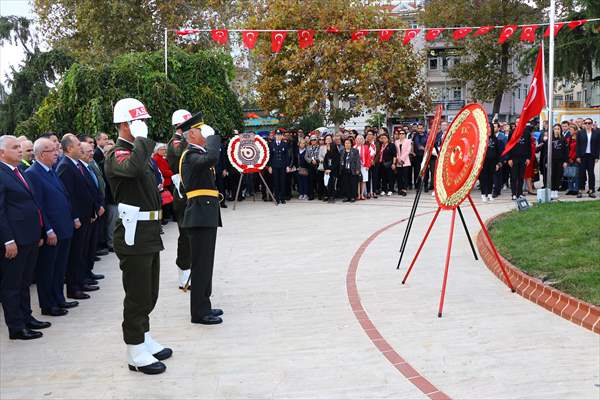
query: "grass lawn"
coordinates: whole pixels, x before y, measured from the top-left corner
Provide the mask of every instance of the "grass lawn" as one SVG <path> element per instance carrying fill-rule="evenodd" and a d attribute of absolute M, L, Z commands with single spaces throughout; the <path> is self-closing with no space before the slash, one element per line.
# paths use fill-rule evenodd
<path fill-rule="evenodd" d="M 583 202 L 565 202 L 536 206 L 526 211 L 513 211 L 497 220 L 490 226 L 490 232 L 495 244 L 502 255 L 529 275 L 548 281 L 553 287 L 593 304 L 600 305 L 600 201 L 587 201 Z"/>

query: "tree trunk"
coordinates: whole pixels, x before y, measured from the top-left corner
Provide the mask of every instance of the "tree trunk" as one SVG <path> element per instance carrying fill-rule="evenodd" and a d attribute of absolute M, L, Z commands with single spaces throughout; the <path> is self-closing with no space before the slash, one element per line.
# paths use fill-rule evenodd
<path fill-rule="evenodd" d="M 340 122 L 338 118 L 338 111 L 340 106 L 340 102 L 339 93 L 335 90 L 332 95 L 332 114 L 334 117 L 335 134 L 339 132 L 340 125 Z"/>
<path fill-rule="evenodd" d="M 501 56 L 500 79 L 501 82 L 505 82 L 506 78 L 508 74 L 509 54 L 509 46 L 505 43 L 501 47 L 502 51 Z M 506 88 L 503 83 L 502 86 L 498 88 L 495 98 L 494 98 L 492 114 L 494 115 L 499 113 L 503 97 L 504 91 Z"/>

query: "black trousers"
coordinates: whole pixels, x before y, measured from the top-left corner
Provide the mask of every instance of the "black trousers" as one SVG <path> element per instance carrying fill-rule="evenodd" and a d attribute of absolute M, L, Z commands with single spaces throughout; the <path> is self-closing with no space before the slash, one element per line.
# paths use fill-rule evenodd
<path fill-rule="evenodd" d="M 433 191 L 435 170 L 437 162 L 437 157 L 432 155 L 429 162 L 426 174 L 428 176 L 427 180 L 428 184 L 427 188 Z"/>
<path fill-rule="evenodd" d="M 407 166 L 405 167 L 397 167 L 396 172 L 396 176 L 398 188 L 398 191 L 402 191 L 400 190 L 406 191 L 411 177 L 411 170 L 412 170 L 411 166 Z"/>
<path fill-rule="evenodd" d="M 493 195 L 498 196 L 501 194 L 501 191 L 504 185 L 504 182 L 505 168 L 503 164 L 499 169 L 494 171 L 493 182 Z"/>
<path fill-rule="evenodd" d="M 285 168 L 272 167 L 273 193 L 277 202 L 280 202 L 285 199 L 285 182 L 286 172 Z"/>
<path fill-rule="evenodd" d="M 197 228 L 188 228 L 187 231 L 192 250 L 191 286 L 190 307 L 192 319 L 198 319 L 208 315 L 212 307 L 210 299 L 212 292 L 212 282 L 217 231 L 216 227 L 201 227 Z"/>
<path fill-rule="evenodd" d="M 90 224 L 90 231 L 89 235 L 88 244 L 86 247 L 86 253 L 84 256 L 87 263 L 87 270 L 84 278 L 88 278 L 92 272 L 95 261 L 96 253 L 98 245 L 98 241 L 100 234 L 100 230 L 101 226 L 98 219 Z"/>
<path fill-rule="evenodd" d="M 309 164 L 307 168 L 308 168 L 309 178 L 308 193 L 309 199 L 313 200 L 315 196 L 315 192 L 317 191 L 317 167 L 312 165 L 313 164 Z"/>
<path fill-rule="evenodd" d="M 482 169 L 479 178 L 480 182 L 480 186 L 482 195 L 491 195 L 493 190 L 494 178 L 495 169 L 496 163 L 492 160 L 488 160 L 484 160 Z"/>
<path fill-rule="evenodd" d="M 67 293 L 70 294 L 81 290 L 81 286 L 83 285 L 83 280 L 88 277 L 89 271 L 89 266 L 85 259 L 85 254 L 87 254 L 91 226 L 89 222 L 81 221 L 81 227 L 75 230 L 71 242 L 69 253 L 68 263 L 66 275 Z"/>
<path fill-rule="evenodd" d="M 556 191 L 560 190 L 562 183 L 563 175 L 564 171 L 563 166 L 563 161 L 559 160 L 552 160 L 551 165 L 551 170 L 552 174 L 551 181 L 551 190 Z M 547 172 L 544 175 L 544 187 L 547 187 Z"/>
<path fill-rule="evenodd" d="M 186 204 L 186 200 L 179 198 L 177 193 L 174 194 L 173 210 L 177 221 L 178 231 L 176 265 L 182 270 L 189 270 L 191 266 L 190 246 L 187 234 L 181 226 L 183 221 Z"/>
<path fill-rule="evenodd" d="M 370 193 L 372 193 L 376 195 L 379 193 L 380 189 L 380 182 L 379 178 L 380 164 L 373 164 L 369 170 L 369 174 L 370 176 L 369 180 L 370 185 L 369 189 Z"/>
<path fill-rule="evenodd" d="M 350 170 L 343 169 L 341 173 L 341 182 L 342 194 L 344 198 L 349 199 L 356 199 L 357 191 L 357 176 L 353 175 Z"/>
<path fill-rule="evenodd" d="M 324 171 L 321 171 L 317 169 L 316 176 L 317 182 L 317 196 L 320 201 L 324 196 L 325 192 L 324 177 Z"/>
<path fill-rule="evenodd" d="M 595 191 L 595 182 L 594 163 L 595 165 L 594 157 L 590 154 L 586 154 L 581 158 L 581 162 L 579 168 L 579 172 L 580 176 L 579 180 L 580 184 L 580 190 L 585 190 L 586 176 L 587 173 L 588 189 L 593 192 Z"/>
<path fill-rule="evenodd" d="M 144 342 L 144 333 L 150 331 L 149 316 L 155 306 L 158 298 L 160 273 L 160 261 L 159 252 L 139 255 L 129 255 L 117 254 L 120 261 L 120 268 L 122 272 L 122 279 L 125 296 L 123 304 L 123 321 L 122 326 L 124 342 L 130 345 L 136 345 Z"/>
<path fill-rule="evenodd" d="M 40 308 L 45 309 L 56 307 L 65 302 L 64 291 L 63 293 L 65 275 L 68 261 L 71 239 L 63 239 L 58 241 L 56 246 L 43 245 L 40 249 L 35 272 L 37 291 Z"/>
<path fill-rule="evenodd" d="M 513 164 L 510 170 L 511 175 L 511 189 L 512 195 L 518 197 L 523 194 L 523 185 L 524 181 L 525 165 L 526 159 L 522 157 L 512 159 Z"/>
<path fill-rule="evenodd" d="M 391 164 L 388 166 L 381 164 L 380 165 L 379 171 L 381 179 L 381 191 L 384 192 L 392 191 L 394 184 L 394 173 L 391 167 Z"/>
<path fill-rule="evenodd" d="M 415 188 L 416 189 L 417 182 L 418 180 L 422 162 L 423 158 L 423 154 L 419 155 L 418 153 L 415 157 L 415 163 L 411 164 L 413 169 L 413 180 Z M 424 181 L 425 183 L 424 190 L 427 190 L 428 184 L 428 178 L 427 174 L 428 173 L 424 174 Z"/>
<path fill-rule="evenodd" d="M 25 328 L 26 324 L 31 320 L 30 287 L 34 274 L 38 252 L 38 247 L 36 242 L 35 244 L 23 246 L 18 245 L 18 253 L 16 257 L 12 259 L 8 259 L 3 256 L 0 260 L 0 268 L 2 271 L 2 280 L 0 284 L 0 293 L 5 320 L 10 333 L 18 331 Z"/>
<path fill-rule="evenodd" d="M 330 199 L 335 199 L 336 193 L 336 186 L 337 176 L 332 173 L 331 172 L 329 176 L 330 176 L 328 184 L 326 190 L 326 196 Z"/>

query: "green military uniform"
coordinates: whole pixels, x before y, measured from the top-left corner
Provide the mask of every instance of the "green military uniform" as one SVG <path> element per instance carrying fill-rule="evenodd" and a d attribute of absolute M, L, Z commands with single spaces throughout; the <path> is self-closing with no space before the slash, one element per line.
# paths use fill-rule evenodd
<path fill-rule="evenodd" d="M 182 270 L 189 270 L 191 266 L 189 240 L 188 242 L 187 234 L 182 230 L 181 225 L 183 218 L 187 200 L 182 189 L 180 192 L 182 198 L 176 192 L 174 193 L 173 210 L 176 218 L 179 231 L 177 252 L 176 265 Z M 166 157 L 169 166 L 173 174 L 179 174 L 179 163 L 181 155 L 187 146 L 187 142 L 177 132 L 168 143 Z"/>
<path fill-rule="evenodd" d="M 125 236 L 126 232 L 122 220 L 118 219 L 114 235 L 114 249 L 119 258 L 125 295 L 122 329 L 125 343 L 132 345 L 144 343 L 144 333 L 149 331 L 149 316 L 155 305 L 158 297 L 160 264 L 159 253 L 163 248 L 160 232 L 160 217 L 158 212 L 161 208 L 161 199 L 150 163 L 150 159 L 156 143 L 150 139 L 138 137 L 133 144 L 121 138 L 118 139 L 114 147 L 107 153 L 104 167 L 107 178 L 116 203 L 139 207 L 141 212 L 156 211 L 156 218 L 151 220 L 139 220 L 135 229 L 135 239 L 133 245 L 127 245 Z M 149 213 L 151 219 L 155 213 Z"/>
<path fill-rule="evenodd" d="M 190 242 L 192 260 L 191 271 L 191 278 L 193 289 L 191 293 L 191 313 L 192 321 L 200 319 L 210 314 L 212 308 L 210 298 L 212 291 L 212 280 L 217 228 L 222 226 L 218 193 L 216 186 L 214 168 L 219 158 L 220 138 L 217 134 L 208 137 L 205 149 L 192 144 L 188 145 L 187 151 L 182 155 L 181 168 L 182 181 L 188 198 L 183 220 L 182 226 L 187 231 Z"/>

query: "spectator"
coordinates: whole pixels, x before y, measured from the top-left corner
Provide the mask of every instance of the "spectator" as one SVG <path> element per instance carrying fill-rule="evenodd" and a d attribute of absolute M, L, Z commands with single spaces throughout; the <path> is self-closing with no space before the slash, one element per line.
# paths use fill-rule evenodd
<path fill-rule="evenodd" d="M 358 152 L 359 151 L 352 147 L 353 143 L 351 138 L 344 139 L 344 150 L 340 157 L 340 168 L 341 186 L 344 199 L 343 202 L 355 202 L 356 197 L 358 178 L 360 175 L 360 157 Z"/>
<path fill-rule="evenodd" d="M 544 170 L 543 177 L 543 183 L 545 188 L 548 188 L 547 175 L 548 167 L 550 164 L 551 172 L 551 198 L 553 199 L 558 198 L 558 192 L 562 178 L 564 168 L 567 168 L 568 152 L 568 146 L 563 136 L 562 127 L 560 124 L 555 124 L 553 127 L 552 144 L 552 158 L 550 163 L 546 162 L 543 166 Z M 545 141 L 541 152 L 547 156 L 548 148 L 548 141 Z"/>
<path fill-rule="evenodd" d="M 105 174 L 104 167 L 104 161 L 101 169 L 104 181 L 106 182 L 106 193 L 105 197 L 106 211 L 105 215 L 106 217 L 105 226 L 106 244 L 109 252 L 114 252 L 114 245 L 113 241 L 115 228 L 118 214 L 118 206 L 113 198 L 112 191 Z M 114 147 L 114 141 L 109 139 L 103 148 L 104 156 L 108 153 L 108 151 Z"/>
<path fill-rule="evenodd" d="M 21 135 L 18 139 L 22 152 L 22 158 L 20 162 L 19 168 L 21 172 L 23 172 L 30 167 L 33 161 L 34 154 L 33 153 L 33 143 L 25 137 Z"/>
<path fill-rule="evenodd" d="M 424 152 L 427 140 L 427 136 L 425 133 L 423 124 L 419 124 L 416 129 L 416 133 L 412 136 L 412 140 L 414 144 L 415 158 L 415 163 L 412 164 L 413 168 L 413 180 L 416 188 L 421 166 L 424 156 Z M 426 173 L 421 184 L 425 184 L 423 188 L 426 193 L 429 187 L 428 174 Z"/>
<path fill-rule="evenodd" d="M 99 132 L 96 137 L 96 147 L 94 151 L 93 157 L 94 161 L 99 165 L 97 166 L 102 166 L 105 158 L 104 153 L 105 155 L 104 148 L 107 143 L 109 139 L 108 135 L 103 132 Z M 114 146 L 114 141 L 113 144 Z"/>
<path fill-rule="evenodd" d="M 531 162 L 532 145 L 536 146 L 531 136 L 531 127 L 527 124 L 519 140 L 507 155 L 508 165 L 510 167 L 511 187 L 512 199 L 515 200 L 523 195 L 523 186 L 525 173 L 525 169 Z M 513 134 L 512 130 L 508 140 L 510 140 Z"/>
<path fill-rule="evenodd" d="M 161 194 L 162 200 L 162 220 L 161 222 L 164 226 L 173 215 L 172 207 L 173 205 L 173 184 L 172 179 L 173 173 L 170 168 L 166 158 L 167 145 L 163 143 L 156 143 L 152 158 L 156 164 L 163 178 Z"/>
<path fill-rule="evenodd" d="M 578 198 L 582 197 L 581 191 L 585 190 L 586 174 L 588 183 L 588 192 L 589 197 L 595 198 L 595 177 L 594 170 L 595 164 L 600 157 L 600 129 L 593 129 L 593 122 L 591 118 L 586 118 L 583 122 L 583 128 L 577 133 L 576 146 L 576 151 L 577 161 L 580 167 L 579 180 L 579 189 Z"/>
<path fill-rule="evenodd" d="M 374 176 L 375 163 L 377 152 L 377 145 L 375 140 L 375 136 L 372 130 L 367 130 L 365 141 L 365 146 L 368 146 L 370 150 L 369 153 L 374 155 L 372 155 L 368 169 L 367 195 L 367 198 L 377 198 L 377 189 L 375 186 L 375 182 L 376 180 Z"/>
<path fill-rule="evenodd" d="M 397 174 L 398 190 L 400 195 L 404 196 L 408 195 L 406 191 L 410 180 L 411 168 L 410 154 L 413 152 L 413 148 L 412 141 L 406 137 L 406 132 L 403 130 L 399 130 L 399 138 L 395 143 L 397 151 L 397 168 L 396 170 Z"/>
<path fill-rule="evenodd" d="M 319 165 L 319 152 L 320 148 L 318 144 L 318 137 L 314 134 L 310 136 L 310 141 L 305 153 L 305 158 L 308 164 L 309 182 L 309 190 L 308 197 L 309 195 L 309 200 L 313 200 L 317 186 L 317 173 Z"/>
<path fill-rule="evenodd" d="M 482 169 L 479 176 L 482 200 L 484 201 L 493 200 L 493 196 L 492 192 L 493 188 L 493 180 L 495 171 L 500 169 L 501 163 L 499 162 L 500 156 L 498 140 L 493 129 L 491 129 L 488 133 L 486 157 L 485 157 Z"/>
<path fill-rule="evenodd" d="M 306 150 L 306 141 L 303 139 L 299 139 L 298 146 L 297 164 L 295 166 L 297 169 L 298 178 L 298 182 L 299 200 L 309 200 L 309 165 L 307 161 L 305 156 Z"/>
<path fill-rule="evenodd" d="M 335 143 L 333 142 L 332 137 L 328 135 L 325 140 L 326 151 L 323 162 L 324 168 L 324 176 L 327 182 L 325 186 L 326 192 L 324 200 L 333 203 L 335 202 L 337 182 L 340 170 L 340 154 Z"/>
<path fill-rule="evenodd" d="M 569 173 L 564 175 L 570 175 L 567 179 L 567 190 L 566 195 L 577 195 L 579 190 L 579 166 L 577 162 L 576 149 L 577 127 L 573 124 L 569 124 L 569 132 L 566 137 L 566 141 L 568 149 L 568 168 L 570 168 Z"/>
<path fill-rule="evenodd" d="M 380 167 L 379 172 L 381 180 L 381 196 L 387 195 L 391 197 L 394 185 L 394 174 L 396 167 L 396 147 L 394 144 L 390 144 L 388 135 L 384 133 L 380 136 L 381 144 L 379 159 L 379 163 Z"/>
<path fill-rule="evenodd" d="M 367 185 L 369 181 L 369 170 L 372 164 L 373 160 L 375 156 L 376 149 L 374 145 L 366 142 L 364 136 L 358 135 L 356 139 L 356 143 L 355 147 L 359 152 L 361 168 L 361 173 L 359 178 L 358 191 L 358 200 L 366 200 L 367 189 Z"/>

